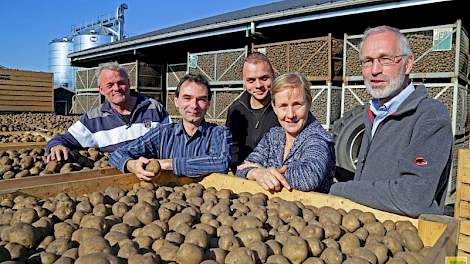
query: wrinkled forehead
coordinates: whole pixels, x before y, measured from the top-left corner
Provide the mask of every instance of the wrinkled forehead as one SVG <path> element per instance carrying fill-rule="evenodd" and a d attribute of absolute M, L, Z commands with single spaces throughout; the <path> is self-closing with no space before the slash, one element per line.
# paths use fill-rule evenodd
<path fill-rule="evenodd" d="M 180 91 L 179 90 L 180 96 L 185 95 L 187 95 L 199 97 L 208 96 L 208 88 L 203 84 L 195 82 L 190 80 L 187 80 L 181 84 Z"/>
<path fill-rule="evenodd" d="M 369 35 L 365 40 L 362 49 L 362 57 L 366 58 L 367 57 L 372 57 L 374 58 L 386 55 L 399 55 L 400 51 L 400 45 L 398 36 L 394 32 L 388 31 L 381 31 L 379 32 L 375 32 Z"/>
<path fill-rule="evenodd" d="M 294 102 L 292 101 L 298 102 L 302 101 L 303 102 L 307 101 L 307 97 L 306 95 L 303 87 L 296 86 L 290 85 L 285 85 L 280 89 L 273 95 L 272 100 L 278 103 L 283 102 Z"/>

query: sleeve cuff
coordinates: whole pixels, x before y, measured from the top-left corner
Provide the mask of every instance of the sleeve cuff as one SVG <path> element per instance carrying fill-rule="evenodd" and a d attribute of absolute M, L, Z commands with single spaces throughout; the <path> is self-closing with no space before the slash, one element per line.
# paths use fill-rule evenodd
<path fill-rule="evenodd" d="M 184 158 L 173 158 L 172 162 L 173 164 L 173 174 L 176 176 L 183 176 L 187 174 L 186 159 Z"/>

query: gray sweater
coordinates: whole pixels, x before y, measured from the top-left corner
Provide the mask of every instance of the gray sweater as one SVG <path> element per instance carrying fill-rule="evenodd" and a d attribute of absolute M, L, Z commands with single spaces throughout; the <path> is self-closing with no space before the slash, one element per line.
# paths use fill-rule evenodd
<path fill-rule="evenodd" d="M 453 140 L 450 118 L 447 108 L 439 101 L 427 97 L 427 92 L 425 86 L 416 86 L 416 90 L 402 103 L 396 112 L 388 116 L 379 126 L 371 141 L 371 122 L 366 111 L 364 113 L 365 133 L 363 138 L 354 180 L 340 183 L 333 184 L 330 190 L 331 194 L 345 197 L 364 205 L 390 212 L 416 217 L 423 213 L 442 214 L 443 210 L 447 183 L 451 165 Z"/>

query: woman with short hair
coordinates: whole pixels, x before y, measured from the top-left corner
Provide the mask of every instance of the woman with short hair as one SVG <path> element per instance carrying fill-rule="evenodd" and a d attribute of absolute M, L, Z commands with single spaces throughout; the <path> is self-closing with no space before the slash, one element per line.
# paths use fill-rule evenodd
<path fill-rule="evenodd" d="M 334 145 L 332 138 L 310 112 L 312 101 L 309 82 L 301 73 L 286 73 L 275 79 L 271 89 L 271 102 L 281 127 L 275 127 L 265 134 L 254 150 L 237 169 L 236 175 L 257 181 L 264 189 L 273 192 L 279 191 L 284 187 L 288 189 L 295 189 L 303 191 L 309 191 L 328 192 L 333 180 L 333 172 L 335 164 Z"/>

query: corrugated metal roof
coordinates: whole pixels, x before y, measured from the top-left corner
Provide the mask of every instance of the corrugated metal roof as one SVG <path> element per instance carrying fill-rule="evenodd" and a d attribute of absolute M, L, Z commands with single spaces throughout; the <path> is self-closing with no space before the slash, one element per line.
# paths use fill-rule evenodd
<path fill-rule="evenodd" d="M 315 13 L 324 12 L 340 12 L 344 9 L 377 5 L 383 5 L 389 7 L 401 3 L 398 5 L 412 5 L 432 2 L 449 1 L 451 0 L 407 0 L 403 1 L 397 0 L 286 0 L 262 5 L 222 14 L 181 24 L 174 26 L 161 29 L 90 49 L 73 53 L 69 55 L 73 61 L 96 56 L 92 54 L 98 55 L 109 54 L 134 49 L 145 48 L 145 47 L 181 41 L 192 38 L 191 36 L 198 35 L 198 37 L 202 37 L 239 31 L 243 31 L 249 28 L 250 22 L 254 22 L 261 26 L 271 26 L 262 24 L 271 21 L 280 21 L 289 17 L 298 16 L 308 16 Z"/>
<path fill-rule="evenodd" d="M 163 34 L 167 33 L 210 25 L 247 18 L 268 14 L 283 12 L 289 10 L 314 6 L 327 4 L 337 2 L 348 2 L 344 0 L 283 0 L 285 1 L 276 2 L 230 12 L 202 19 L 201 19 L 154 31 L 133 37 L 132 39 L 155 35 Z"/>

